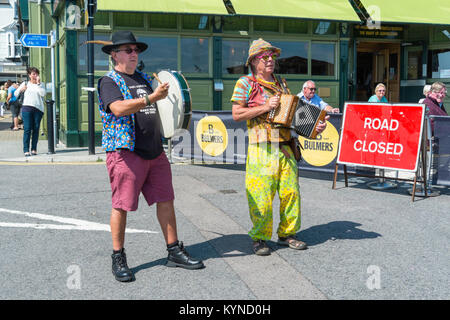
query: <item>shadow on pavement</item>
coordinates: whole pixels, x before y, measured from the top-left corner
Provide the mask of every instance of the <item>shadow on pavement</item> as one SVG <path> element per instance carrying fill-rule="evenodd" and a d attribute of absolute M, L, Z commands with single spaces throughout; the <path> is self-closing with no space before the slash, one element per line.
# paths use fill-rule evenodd
<path fill-rule="evenodd" d="M 219 237 L 200 243 L 192 245 L 187 245 L 186 249 L 191 256 L 204 261 L 211 259 L 219 258 L 236 257 L 249 255 L 253 255 L 252 242 L 251 238 L 246 234 L 235 234 L 225 235 L 212 231 L 208 231 L 220 235 Z M 319 245 L 331 240 L 350 240 L 373 239 L 382 236 L 379 233 L 367 231 L 358 228 L 362 224 L 350 221 L 334 221 L 329 223 L 311 227 L 298 233 L 298 239 L 306 242 L 309 247 Z M 131 268 L 132 272 L 134 273 L 160 265 L 165 265 L 166 257 Z M 268 241 L 267 243 L 273 251 L 286 248 L 273 241 Z"/>
<path fill-rule="evenodd" d="M 329 240 L 351 240 L 372 239 L 383 236 L 381 234 L 374 232 L 367 231 L 357 228 L 362 225 L 356 222 L 348 221 L 334 221 L 329 223 L 310 227 L 310 228 L 300 231 L 297 235 L 299 239 L 306 242 L 309 246 L 313 246 L 322 244 Z"/>

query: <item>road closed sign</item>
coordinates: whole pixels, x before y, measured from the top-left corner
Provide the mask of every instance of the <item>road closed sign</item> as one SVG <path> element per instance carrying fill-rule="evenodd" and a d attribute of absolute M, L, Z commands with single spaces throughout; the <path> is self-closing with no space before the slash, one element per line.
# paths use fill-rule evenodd
<path fill-rule="evenodd" d="M 337 163 L 382 168 L 416 172 L 424 121 L 424 106 L 419 104 L 345 103 Z"/>

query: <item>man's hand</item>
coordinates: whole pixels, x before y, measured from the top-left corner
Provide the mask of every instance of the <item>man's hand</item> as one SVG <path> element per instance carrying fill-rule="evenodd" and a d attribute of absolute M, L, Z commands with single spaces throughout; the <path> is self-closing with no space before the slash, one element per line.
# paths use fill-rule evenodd
<path fill-rule="evenodd" d="M 339 108 L 332 108 L 330 112 L 333 113 L 339 113 L 340 112 Z"/>
<path fill-rule="evenodd" d="M 277 108 L 280 102 L 280 96 L 278 95 L 276 95 L 269 98 L 264 105 L 267 113 L 273 109 Z"/>
<path fill-rule="evenodd" d="M 327 125 L 326 120 L 327 122 L 330 118 L 330 117 L 328 114 L 325 118 L 325 121 L 319 121 L 319 122 L 316 127 L 316 132 L 319 133 L 323 132 L 326 128 Z"/>
<path fill-rule="evenodd" d="M 152 102 L 155 102 L 162 99 L 166 98 L 168 94 L 169 84 L 166 82 L 157 87 L 155 91 L 150 95 L 150 98 Z"/>
<path fill-rule="evenodd" d="M 334 108 L 328 105 L 326 108 L 326 111 L 329 113 L 340 113 L 340 112 L 339 108 Z"/>

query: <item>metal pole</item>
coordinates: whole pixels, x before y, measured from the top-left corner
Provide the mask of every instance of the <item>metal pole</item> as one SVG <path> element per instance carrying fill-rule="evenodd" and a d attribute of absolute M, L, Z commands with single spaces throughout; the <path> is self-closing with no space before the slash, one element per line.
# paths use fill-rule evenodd
<path fill-rule="evenodd" d="M 94 104 L 94 92 L 90 90 L 88 93 L 88 124 L 89 146 L 89 155 L 95 154 L 95 127 Z M 93 43 L 88 42 L 87 49 L 88 71 L 88 87 L 93 89 L 94 85 L 94 48 Z M 88 0 L 88 17 L 87 40 L 90 41 L 94 40 L 94 0 Z"/>
<path fill-rule="evenodd" d="M 52 30 L 50 31 L 51 47 L 51 77 L 52 83 L 51 90 L 52 90 L 51 94 L 53 102 L 56 101 L 55 88 L 55 56 L 56 34 L 56 30 Z M 56 108 L 56 104 L 53 103 L 52 113 L 53 119 L 52 127 L 53 133 L 53 138 L 54 146 L 58 145 L 57 144 L 57 134 L 56 136 L 57 129 Z"/>
<path fill-rule="evenodd" d="M 48 154 L 55 154 L 54 134 L 53 127 L 53 107 L 54 101 L 52 100 L 46 100 L 47 112 L 47 126 L 48 146 Z"/>

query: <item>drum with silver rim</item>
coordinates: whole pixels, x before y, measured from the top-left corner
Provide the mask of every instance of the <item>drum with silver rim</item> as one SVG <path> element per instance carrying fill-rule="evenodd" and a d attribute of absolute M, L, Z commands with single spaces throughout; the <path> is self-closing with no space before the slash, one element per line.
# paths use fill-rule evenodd
<path fill-rule="evenodd" d="M 169 82 L 169 91 L 167 97 L 156 102 L 160 121 L 161 133 L 163 137 L 168 138 L 173 137 L 177 129 L 187 129 L 189 125 L 192 114 L 192 102 L 189 85 L 183 75 L 179 72 L 170 70 L 162 70 L 156 75 L 162 83 Z M 160 82 L 153 80 L 152 83 L 152 89 L 156 90 Z"/>

